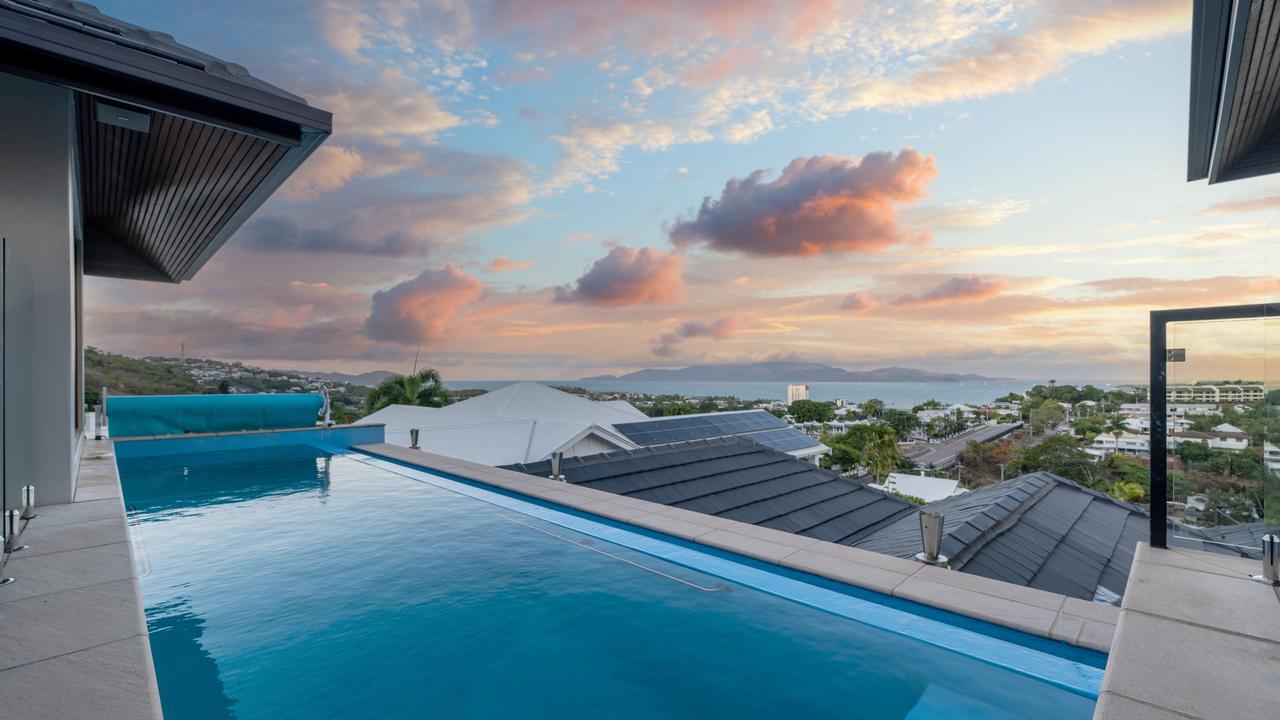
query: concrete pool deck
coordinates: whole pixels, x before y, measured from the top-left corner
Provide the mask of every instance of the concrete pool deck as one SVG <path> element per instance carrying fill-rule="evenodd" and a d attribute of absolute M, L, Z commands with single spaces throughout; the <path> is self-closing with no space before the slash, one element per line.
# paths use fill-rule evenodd
<path fill-rule="evenodd" d="M 912 561 L 713 516 L 394 445 L 383 443 L 355 446 L 355 450 L 427 470 L 433 470 L 518 493 L 748 557 L 1031 634 L 1098 651 L 1109 652 L 1119 614 L 1118 608 L 990 579 L 934 567 Z"/>
<path fill-rule="evenodd" d="M 0 576 L 12 576 L 17 582 L 0 588 L 0 705 L 6 718 L 65 720 L 120 718 L 144 720 L 162 715 L 118 475 L 110 441 L 86 440 L 79 468 L 74 502 L 37 508 L 37 516 L 28 521 L 19 539 L 30 548 L 14 553 L 0 570 Z"/>
<path fill-rule="evenodd" d="M 1231 720 L 1280 716 L 1280 589 L 1249 579 L 1262 570 L 1259 561 L 1184 549 L 1158 549 L 1140 543 L 1122 606 L 1116 639 L 1104 678 L 1095 717 L 1104 720 Z"/>

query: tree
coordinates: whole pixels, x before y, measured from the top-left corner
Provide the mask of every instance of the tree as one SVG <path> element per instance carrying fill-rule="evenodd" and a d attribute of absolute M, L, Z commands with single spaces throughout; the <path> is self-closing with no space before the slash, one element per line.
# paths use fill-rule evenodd
<path fill-rule="evenodd" d="M 1141 484 L 1136 482 L 1116 481 L 1107 492 L 1113 497 L 1128 502 L 1141 502 L 1146 499 L 1147 493 L 1147 488 Z"/>
<path fill-rule="evenodd" d="M 920 427 L 920 422 L 918 418 L 914 413 L 902 410 L 892 409 L 888 409 L 883 412 L 882 419 L 884 423 L 893 428 L 899 439 L 908 437 L 910 433 Z"/>
<path fill-rule="evenodd" d="M 1104 429 L 1102 423 L 1094 418 L 1082 418 L 1072 422 L 1071 426 L 1076 436 L 1079 438 L 1087 440 L 1102 433 Z"/>
<path fill-rule="evenodd" d="M 436 370 L 428 368 L 407 376 L 392 375 L 367 393 L 365 400 L 365 413 L 369 414 L 393 404 L 441 407 L 452 403 L 452 395 L 444 388 L 439 374 Z"/>
<path fill-rule="evenodd" d="M 878 399 L 873 398 L 867 400 L 861 404 L 861 409 L 863 414 L 868 417 L 879 417 L 885 410 L 885 403 Z"/>
<path fill-rule="evenodd" d="M 1047 401 L 1031 411 L 1030 420 L 1033 431 L 1038 432 L 1043 432 L 1047 429 L 1059 425 L 1065 418 L 1065 412 L 1056 401 Z"/>
<path fill-rule="evenodd" d="M 789 413 L 798 423 L 811 422 L 825 423 L 835 420 L 835 409 L 833 404 L 811 400 L 797 400 L 790 405 Z"/>
<path fill-rule="evenodd" d="M 1124 416 L 1117 413 L 1108 417 L 1106 425 L 1106 429 L 1116 440 L 1116 452 L 1120 452 L 1119 440 L 1125 433 L 1128 429 Z"/>
<path fill-rule="evenodd" d="M 832 449 L 832 464 L 847 468 L 865 467 L 878 481 L 897 468 L 903 459 L 897 444 L 897 436 L 893 429 L 886 425 L 857 425 L 845 432 L 828 439 L 828 444 Z"/>
<path fill-rule="evenodd" d="M 1058 435 L 1046 439 L 1042 442 L 1025 450 L 1016 463 L 1022 472 L 1045 471 L 1058 475 L 1095 489 L 1100 485 L 1105 485 L 1102 469 L 1097 466 L 1090 455 L 1079 448 L 1077 441 L 1069 435 Z"/>

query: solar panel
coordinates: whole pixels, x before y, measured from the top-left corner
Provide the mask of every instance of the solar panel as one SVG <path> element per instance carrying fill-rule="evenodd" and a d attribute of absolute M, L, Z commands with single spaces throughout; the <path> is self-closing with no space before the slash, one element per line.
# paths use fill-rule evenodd
<path fill-rule="evenodd" d="M 782 452 L 788 452 L 818 445 L 818 441 L 800 431 L 793 428 L 786 428 L 769 430 L 745 434 L 742 437 L 774 450 Z"/>
<path fill-rule="evenodd" d="M 681 416 L 614 425 L 615 429 L 636 444 L 644 446 L 673 443 L 766 431 L 788 430 L 802 436 L 804 434 L 793 430 L 782 420 L 763 410 L 695 416 Z M 817 444 L 810 439 L 803 447 Z"/>

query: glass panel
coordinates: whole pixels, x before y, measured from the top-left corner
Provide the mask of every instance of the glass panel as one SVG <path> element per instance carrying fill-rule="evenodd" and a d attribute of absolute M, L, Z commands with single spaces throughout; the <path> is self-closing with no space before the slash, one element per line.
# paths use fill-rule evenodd
<path fill-rule="evenodd" d="M 32 328 L 33 290 L 29 272 L 5 240 L 2 251 L 3 277 L 3 331 L 0 349 L 3 371 L 0 375 L 0 403 L 3 407 L 0 419 L 0 454 L 4 455 L 0 468 L 0 485 L 4 488 L 0 502 L 5 509 L 21 507 L 21 486 L 31 482 L 32 464 L 30 417 L 33 409 L 32 386 Z"/>
<path fill-rule="evenodd" d="M 1277 464 L 1267 460 L 1275 455 L 1276 408 L 1279 391 L 1274 341 L 1280 328 L 1280 319 L 1272 317 L 1241 320 L 1169 323 L 1168 346 L 1171 356 L 1168 368 L 1169 519 L 1173 524 L 1168 543 L 1224 552 L 1255 553 L 1267 526 L 1277 524 L 1280 504 L 1276 496 Z"/>

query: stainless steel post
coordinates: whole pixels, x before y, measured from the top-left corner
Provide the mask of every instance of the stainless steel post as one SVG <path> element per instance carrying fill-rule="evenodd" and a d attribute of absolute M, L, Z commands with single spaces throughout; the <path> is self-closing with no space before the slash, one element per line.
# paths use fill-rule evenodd
<path fill-rule="evenodd" d="M 26 485 L 22 487 L 22 501 L 23 505 L 21 514 L 22 520 L 29 520 L 37 516 L 35 512 L 35 487 L 32 485 Z"/>
<path fill-rule="evenodd" d="M 416 428 L 409 429 L 410 439 L 410 449 L 419 449 L 419 439 L 420 429 Z"/>
<path fill-rule="evenodd" d="M 1280 536 L 1269 534 L 1262 537 L 1262 557 L 1263 571 L 1262 575 L 1254 576 L 1255 580 L 1276 586 L 1280 586 Z"/>
<path fill-rule="evenodd" d="M 21 511 L 16 509 L 12 509 L 5 512 L 4 517 L 4 553 L 11 553 L 26 549 L 26 545 L 18 545 L 21 526 Z"/>
<path fill-rule="evenodd" d="M 946 566 L 949 560 L 946 556 L 941 555 L 941 542 L 944 523 L 944 517 L 935 511 L 928 511 L 922 510 L 919 514 L 922 542 L 922 551 L 915 556 L 917 560 L 926 564 L 938 566 Z"/>
<path fill-rule="evenodd" d="M 550 479 L 561 482 L 565 482 L 566 478 L 561 472 L 561 467 L 563 456 L 563 452 L 557 451 L 552 453 L 551 458 L 551 472 Z"/>

